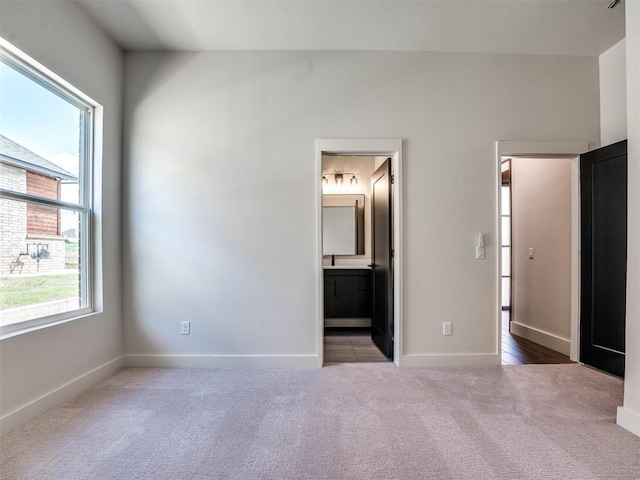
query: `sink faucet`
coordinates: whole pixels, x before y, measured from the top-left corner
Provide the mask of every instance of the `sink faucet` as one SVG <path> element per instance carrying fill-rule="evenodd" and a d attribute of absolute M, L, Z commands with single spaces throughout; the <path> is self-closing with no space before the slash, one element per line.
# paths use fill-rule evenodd
<path fill-rule="evenodd" d="M 331 266 L 335 266 L 335 255 L 332 255 L 331 258 Z"/>

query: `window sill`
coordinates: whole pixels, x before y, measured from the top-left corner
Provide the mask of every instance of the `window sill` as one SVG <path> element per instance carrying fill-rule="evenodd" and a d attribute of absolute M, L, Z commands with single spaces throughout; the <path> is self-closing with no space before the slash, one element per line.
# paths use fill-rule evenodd
<path fill-rule="evenodd" d="M 28 320 L 13 324 L 0 327 L 0 340 L 4 340 L 13 337 L 51 327 L 93 316 L 100 313 L 89 308 L 84 308 L 68 312 L 62 313 L 36 319 Z"/>

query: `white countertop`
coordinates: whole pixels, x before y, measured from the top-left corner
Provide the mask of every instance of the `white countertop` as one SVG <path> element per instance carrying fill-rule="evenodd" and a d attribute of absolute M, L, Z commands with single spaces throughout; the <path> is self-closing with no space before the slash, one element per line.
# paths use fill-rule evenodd
<path fill-rule="evenodd" d="M 326 265 L 322 267 L 325 269 L 369 269 L 371 268 L 366 265 L 336 265 L 334 266 Z"/>

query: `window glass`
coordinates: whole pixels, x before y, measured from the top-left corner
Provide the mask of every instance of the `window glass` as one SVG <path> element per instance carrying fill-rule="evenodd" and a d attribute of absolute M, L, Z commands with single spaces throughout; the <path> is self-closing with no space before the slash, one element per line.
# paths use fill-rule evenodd
<path fill-rule="evenodd" d="M 52 91 L 7 63 L 0 63 L 0 103 L 2 110 L 0 117 L 0 154 L 5 162 L 24 169 L 32 177 L 44 177 L 42 182 L 37 182 L 35 178 L 21 180 L 2 187 L 21 192 L 25 189 L 28 193 L 78 204 L 80 200 L 82 126 L 85 109 Z M 51 182 L 45 182 L 44 178 L 57 180 L 57 190 L 52 191 Z"/>
<path fill-rule="evenodd" d="M 501 215 L 510 215 L 510 187 L 502 185 L 501 190 Z"/>
<path fill-rule="evenodd" d="M 30 65 L 4 50 L 0 49 L 0 192 L 0 328 L 19 325 L 23 322 L 49 318 L 53 321 L 65 315 L 91 308 L 89 230 L 91 211 L 88 190 L 90 182 L 91 106 L 39 71 L 37 65 Z"/>
<path fill-rule="evenodd" d="M 511 260 L 510 256 L 511 252 L 511 248 L 509 247 L 502 247 L 502 276 L 510 276 L 511 272 Z"/>
<path fill-rule="evenodd" d="M 73 239 L 68 239 L 60 235 L 52 235 L 49 230 L 50 224 L 65 216 L 68 223 L 75 222 L 75 229 L 80 232 L 86 214 L 52 207 L 42 207 L 0 197 L 0 210 L 9 217 L 2 225 L 9 228 L 2 229 L 3 250 L 13 252 L 1 260 L 6 271 L 0 277 L 0 317 L 3 326 L 15 324 L 23 321 L 77 310 L 85 306 L 87 301 L 83 298 L 81 268 L 86 248 L 81 235 Z M 36 213 L 41 219 L 36 229 L 30 233 L 28 227 L 31 207 L 47 209 Z"/>
<path fill-rule="evenodd" d="M 505 246 L 509 246 L 511 241 L 511 226 L 510 217 L 501 217 L 502 223 L 502 245 Z"/>
<path fill-rule="evenodd" d="M 510 293 L 511 295 L 510 286 L 510 278 L 506 277 L 502 279 L 502 307 L 509 307 L 510 305 Z"/>

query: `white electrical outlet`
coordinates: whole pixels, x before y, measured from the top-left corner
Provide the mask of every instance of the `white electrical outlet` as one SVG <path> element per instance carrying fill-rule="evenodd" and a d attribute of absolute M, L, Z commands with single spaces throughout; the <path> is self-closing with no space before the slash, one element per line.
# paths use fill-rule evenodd
<path fill-rule="evenodd" d="M 452 335 L 452 323 L 450 322 L 443 322 L 443 334 L 444 336 L 448 336 Z"/>
<path fill-rule="evenodd" d="M 189 335 L 190 333 L 190 322 L 188 321 L 182 321 L 181 324 L 181 331 L 180 331 L 182 335 Z"/>

